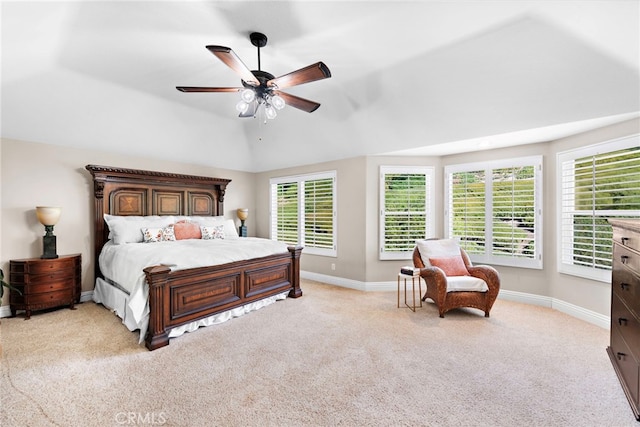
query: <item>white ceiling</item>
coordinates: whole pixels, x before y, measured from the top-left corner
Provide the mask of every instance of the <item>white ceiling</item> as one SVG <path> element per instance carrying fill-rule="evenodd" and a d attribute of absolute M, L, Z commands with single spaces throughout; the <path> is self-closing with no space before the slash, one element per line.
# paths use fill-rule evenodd
<path fill-rule="evenodd" d="M 112 1 L 56 2 L 2 1 L 1 137 L 75 147 L 81 147 L 256 172 L 357 156 L 389 153 L 434 155 L 550 140 L 637 116 L 640 109 L 640 2 L 635 0 L 537 1 L 445 1 L 234 1 Z M 238 76 L 204 48 L 210 44 L 229 46 L 252 69 L 257 69 L 257 51 L 247 37 L 252 30 L 265 33 L 270 41 L 261 51 L 261 68 L 278 76 L 321 60 L 331 69 L 332 78 L 287 89 L 289 93 L 319 102 L 323 105 L 312 114 L 288 107 L 266 125 L 259 120 L 237 118 L 237 93 L 181 93 L 174 86 L 239 86 Z"/>

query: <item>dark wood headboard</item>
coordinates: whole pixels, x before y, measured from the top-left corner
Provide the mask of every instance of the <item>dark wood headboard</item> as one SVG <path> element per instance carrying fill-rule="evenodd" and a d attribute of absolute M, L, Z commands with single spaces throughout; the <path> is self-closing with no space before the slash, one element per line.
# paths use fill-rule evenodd
<path fill-rule="evenodd" d="M 94 256 L 96 277 L 102 277 L 98 262 L 99 255 L 108 238 L 108 231 L 104 219 L 104 214 L 128 216 L 169 215 L 191 215 L 212 216 L 223 215 L 224 197 L 226 187 L 231 180 L 226 179 L 112 167 L 87 164 L 86 169 L 92 174 L 94 183 L 94 197 L 95 251 Z"/>

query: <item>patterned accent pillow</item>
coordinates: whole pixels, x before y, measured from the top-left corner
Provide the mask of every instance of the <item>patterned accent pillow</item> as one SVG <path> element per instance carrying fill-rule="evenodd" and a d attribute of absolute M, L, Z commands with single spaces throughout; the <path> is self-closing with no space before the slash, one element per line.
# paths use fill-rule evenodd
<path fill-rule="evenodd" d="M 143 227 L 141 229 L 143 236 L 143 242 L 148 243 L 159 242 L 163 240 L 163 227 L 157 228 Z"/>
<path fill-rule="evenodd" d="M 215 226 L 200 226 L 201 233 L 202 235 L 202 239 L 207 240 L 221 239 L 225 239 L 225 225 L 217 225 Z"/>
<path fill-rule="evenodd" d="M 173 224 L 162 229 L 162 240 L 165 241 L 176 241 L 175 233 Z"/>

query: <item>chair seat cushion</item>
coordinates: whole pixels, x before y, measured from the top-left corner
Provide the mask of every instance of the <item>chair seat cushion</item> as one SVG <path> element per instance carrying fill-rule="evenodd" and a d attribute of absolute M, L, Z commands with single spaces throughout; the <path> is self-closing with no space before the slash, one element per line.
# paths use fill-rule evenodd
<path fill-rule="evenodd" d="M 479 278 L 471 276 L 448 276 L 447 279 L 447 292 L 473 291 L 478 292 L 484 292 L 488 291 L 488 287 L 486 282 Z"/>

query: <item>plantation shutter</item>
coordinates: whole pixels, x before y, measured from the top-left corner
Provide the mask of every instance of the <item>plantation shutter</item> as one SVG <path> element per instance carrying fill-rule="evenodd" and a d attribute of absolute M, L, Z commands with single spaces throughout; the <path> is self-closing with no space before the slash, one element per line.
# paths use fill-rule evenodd
<path fill-rule="evenodd" d="M 312 180 L 304 182 L 305 193 L 304 198 L 304 214 L 305 234 L 304 245 L 312 247 L 330 249 L 334 249 L 333 234 L 333 216 L 334 211 L 333 202 L 333 191 L 334 183 L 332 178 Z"/>
<path fill-rule="evenodd" d="M 483 254 L 486 242 L 485 231 L 485 202 L 486 198 L 484 169 L 476 171 L 460 172 L 450 174 L 448 182 L 448 192 L 451 196 L 449 222 L 448 227 L 450 236 L 454 236 L 458 239 L 461 246 L 470 254 Z"/>
<path fill-rule="evenodd" d="M 276 240 L 284 242 L 293 245 L 298 243 L 298 182 L 290 182 L 288 183 L 280 183 L 274 185 L 276 191 L 272 191 L 272 196 L 275 197 L 273 204 L 277 213 L 273 222 L 272 236 Z"/>
<path fill-rule="evenodd" d="M 271 238 L 292 245 L 300 245 L 304 247 L 305 253 L 333 257 L 337 256 L 335 212 L 336 212 L 336 194 L 337 180 L 335 171 L 330 171 L 304 175 L 274 178 L 270 179 L 271 189 Z"/>
<path fill-rule="evenodd" d="M 559 154 L 562 189 L 561 196 L 561 271 L 588 277 L 608 282 L 611 268 L 612 246 L 612 230 L 606 218 L 634 218 L 640 216 L 640 149 L 637 136 L 565 153 Z"/>
<path fill-rule="evenodd" d="M 541 269 L 542 265 L 542 156 L 498 160 L 480 163 L 445 166 L 445 228 L 447 237 L 457 239 L 474 262 Z"/>
<path fill-rule="evenodd" d="M 501 256 L 533 258 L 535 250 L 535 232 L 536 228 L 534 166 L 529 166 L 519 167 L 502 168 L 493 170 L 492 196 L 493 200 L 493 214 L 492 247 L 493 255 Z"/>
<path fill-rule="evenodd" d="M 381 259 L 406 259 L 411 257 L 417 240 L 430 237 L 429 211 L 431 203 L 432 168 L 425 168 L 381 167 Z"/>

